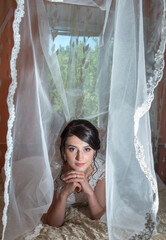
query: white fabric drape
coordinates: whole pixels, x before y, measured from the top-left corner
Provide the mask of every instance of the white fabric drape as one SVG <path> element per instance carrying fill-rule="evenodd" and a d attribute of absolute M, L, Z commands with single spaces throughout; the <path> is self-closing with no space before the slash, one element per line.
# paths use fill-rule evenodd
<path fill-rule="evenodd" d="M 5 190 L 5 205 L 3 219 L 4 229 L 3 238 L 8 240 L 17 238 L 31 230 L 37 226 L 36 231 L 43 225 L 39 225 L 42 214 L 46 212 L 52 200 L 54 187 L 53 182 L 58 174 L 61 166 L 58 147 L 59 141 L 59 134 L 64 124 L 74 118 L 84 118 L 90 120 L 98 127 L 102 142 L 101 153 L 105 156 L 106 162 L 107 221 L 110 240 L 121 240 L 148 239 L 155 232 L 158 197 L 152 152 L 150 122 L 148 113 L 153 97 L 153 91 L 162 76 L 165 39 L 165 1 L 139 1 L 135 0 L 99 1 L 85 1 L 83 6 L 81 1 L 47 1 L 37 0 L 31 1 L 17 1 L 17 8 L 13 27 L 15 44 L 12 52 L 11 63 L 11 74 L 13 80 L 9 90 L 8 102 L 10 117 L 8 124 L 8 147 L 5 166 L 6 175 Z"/>
<path fill-rule="evenodd" d="M 149 30 L 149 28 L 155 28 L 154 19 L 158 23 L 161 16 L 153 15 L 153 19 L 145 19 L 143 23 L 143 6 L 141 2 L 137 5 L 131 3 L 130 7 L 125 0 L 123 4 L 119 5 L 116 18 L 117 22 L 115 27 L 113 64 L 111 84 L 110 101 L 110 116 L 108 124 L 108 131 L 107 144 L 110 139 L 110 148 L 107 148 L 108 158 L 106 170 L 107 172 L 107 180 L 109 177 L 110 186 L 107 185 L 107 200 L 110 204 L 106 211 L 111 215 L 109 233 L 115 239 L 131 239 L 138 239 L 142 237 L 149 239 L 152 231 L 158 204 L 157 189 L 152 157 L 150 127 L 148 111 L 153 97 L 153 91 L 161 72 L 162 65 L 160 60 L 155 57 L 155 61 L 159 60 L 159 68 L 154 71 L 154 52 L 149 53 L 149 49 L 156 48 L 157 32 L 154 39 L 146 39 L 149 35 L 144 34 L 144 28 Z M 159 2 L 153 6 L 153 11 L 156 7 L 160 12 L 162 5 L 158 5 Z M 137 233 L 132 236 L 132 229 L 136 228 Z M 109 174 L 109 169 L 113 169 L 114 174 Z M 150 55 L 150 60 L 145 58 Z M 115 201 L 116 197 L 120 201 Z M 121 151 L 117 150 L 120 146 Z"/>

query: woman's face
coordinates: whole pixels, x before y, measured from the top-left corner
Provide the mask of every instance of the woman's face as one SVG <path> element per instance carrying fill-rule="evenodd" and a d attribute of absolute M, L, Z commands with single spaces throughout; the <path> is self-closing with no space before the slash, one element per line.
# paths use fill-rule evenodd
<path fill-rule="evenodd" d="M 72 169 L 78 171 L 83 171 L 85 172 L 91 165 L 92 164 L 94 155 L 96 151 L 91 148 L 88 143 L 85 142 L 81 140 L 78 137 L 74 136 L 70 136 L 72 137 L 68 137 L 65 145 L 64 156 L 65 160 L 71 168 Z"/>

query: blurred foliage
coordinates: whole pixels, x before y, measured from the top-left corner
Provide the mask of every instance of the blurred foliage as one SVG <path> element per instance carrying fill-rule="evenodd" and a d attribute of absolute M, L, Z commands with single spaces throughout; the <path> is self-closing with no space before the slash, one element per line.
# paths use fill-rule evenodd
<path fill-rule="evenodd" d="M 62 79 L 64 88 L 71 117 L 74 118 L 85 118 L 89 116 L 96 115 L 98 114 L 99 97 L 98 90 L 96 86 L 98 79 L 98 67 L 101 61 L 100 57 L 99 44 L 99 38 L 95 37 L 91 38 L 85 37 L 70 37 L 68 45 L 64 47 L 60 44 L 56 51 L 60 69 Z M 49 79 L 50 95 L 51 101 L 55 110 L 63 114 L 64 100 L 63 96 L 61 96 L 56 85 L 52 79 L 50 72 L 49 74 Z M 97 118 L 94 117 L 93 123 L 97 126 Z M 109 76 L 111 73 L 111 67 L 110 72 L 108 71 Z M 112 50 L 111 53 L 112 56 Z"/>

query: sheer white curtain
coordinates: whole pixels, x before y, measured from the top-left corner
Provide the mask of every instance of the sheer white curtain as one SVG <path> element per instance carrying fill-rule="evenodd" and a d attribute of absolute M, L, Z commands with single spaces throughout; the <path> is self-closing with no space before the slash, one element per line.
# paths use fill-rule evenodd
<path fill-rule="evenodd" d="M 12 52 L 11 65 L 12 83 L 9 90 L 8 102 L 10 115 L 8 126 L 8 147 L 5 166 L 6 175 L 5 190 L 5 205 L 3 218 L 4 230 L 3 235 L 4 239 L 15 239 L 33 229 L 39 230 L 43 225 L 39 225 L 42 214 L 46 212 L 52 200 L 53 192 L 53 182 L 59 172 L 61 164 L 58 147 L 59 135 L 64 123 L 74 118 L 84 118 L 93 122 L 99 129 L 102 142 L 101 152 L 106 158 L 107 221 L 110 240 L 123 239 L 148 239 L 155 231 L 158 202 L 157 188 L 152 153 L 150 124 L 148 112 L 153 98 L 153 91 L 162 76 L 165 39 L 165 1 L 139 1 L 135 0 L 99 1 L 83 1 L 48 1 L 36 0 L 32 1 L 24 0 L 17 2 L 14 25 L 14 36 L 15 44 Z"/>
<path fill-rule="evenodd" d="M 150 6 L 144 5 L 140 1 L 137 6 L 134 1 L 130 5 L 125 1 L 121 5 L 119 4 L 116 18 L 117 20 L 115 27 L 113 64 L 112 71 L 110 99 L 110 105 L 107 143 L 111 143 L 107 150 L 107 163 L 107 179 L 110 184 L 107 188 L 107 201 L 111 203 L 107 211 L 110 216 L 110 236 L 116 239 L 125 239 L 126 232 L 126 239 L 137 239 L 141 238 L 149 239 L 154 229 L 155 223 L 155 217 L 157 210 L 158 202 L 157 189 L 153 164 L 153 160 L 151 146 L 151 136 L 148 110 L 149 110 L 153 96 L 153 91 L 160 76 L 163 65 L 155 53 L 149 50 L 155 49 L 159 35 L 157 31 L 152 40 L 149 36 L 153 34 L 149 29 L 155 29 L 154 20 L 158 25 L 162 15 L 153 15 L 153 18 L 143 18 L 143 14 L 151 14 L 151 10 L 156 10 L 162 13 L 162 4 L 154 4 L 152 8 L 152 2 L 149 2 Z M 159 61 L 158 68 L 155 69 L 155 61 Z M 137 233 L 132 234 L 134 227 Z M 109 169 L 113 169 L 111 175 Z M 114 200 L 118 198 L 118 202 Z"/>

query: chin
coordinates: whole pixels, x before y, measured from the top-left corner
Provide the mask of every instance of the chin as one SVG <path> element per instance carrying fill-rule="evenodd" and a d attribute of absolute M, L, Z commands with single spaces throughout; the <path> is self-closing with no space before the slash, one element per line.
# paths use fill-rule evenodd
<path fill-rule="evenodd" d="M 83 167 L 80 167 L 76 166 L 75 169 L 81 171 L 86 171 L 87 168 Z"/>
<path fill-rule="evenodd" d="M 75 166 L 75 168 L 79 171 L 81 171 L 86 172 L 89 168 L 89 166 L 85 165 L 87 166 L 83 165 L 85 166 Z"/>

